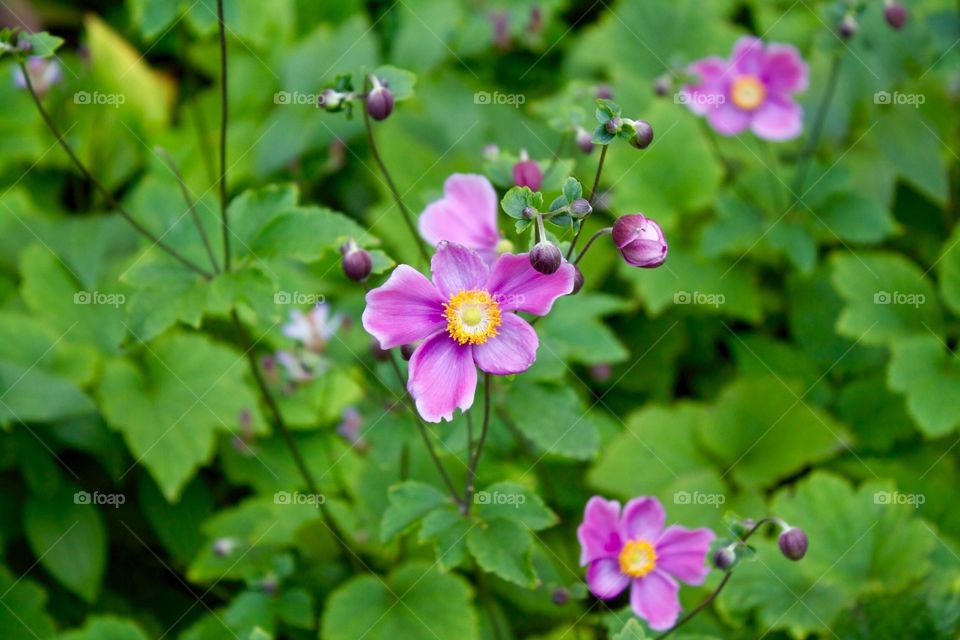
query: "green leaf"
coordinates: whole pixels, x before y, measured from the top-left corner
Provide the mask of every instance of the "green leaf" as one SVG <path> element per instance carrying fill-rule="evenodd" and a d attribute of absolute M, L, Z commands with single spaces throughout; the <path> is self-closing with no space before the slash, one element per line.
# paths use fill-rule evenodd
<path fill-rule="evenodd" d="M 646 635 L 642 626 L 637 620 L 636 618 L 630 618 L 624 626 L 622 630 L 615 634 L 610 636 L 610 640 L 644 640 Z"/>
<path fill-rule="evenodd" d="M 940 291 L 945 305 L 956 315 L 960 316 L 960 251 L 956 250 L 960 240 L 960 225 L 944 243 L 937 266 L 940 283 Z"/>
<path fill-rule="evenodd" d="M 90 503 L 89 493 L 86 500 L 79 498 L 73 487 L 63 484 L 58 492 L 48 497 L 30 496 L 26 501 L 23 517 L 24 531 L 31 548 L 41 565 L 65 587 L 88 603 L 95 601 L 99 593 L 106 563 L 107 537 L 97 506 Z"/>
<path fill-rule="evenodd" d="M 525 528 L 536 531 L 550 527 L 558 522 L 557 516 L 549 509 L 538 495 L 524 485 L 511 481 L 501 481 L 474 493 L 475 514 L 484 521 L 491 521 L 497 519 L 505 519 L 521 523 Z"/>
<path fill-rule="evenodd" d="M 70 631 L 58 636 L 58 640 L 147 640 L 147 636 L 135 622 L 112 616 L 99 615 L 88 617 L 82 629 Z"/>
<path fill-rule="evenodd" d="M 95 412 L 97 408 L 90 399 L 71 382 L 60 377 L 29 366 L 10 364 L 6 362 L 0 362 L 0 389 L 5 390 L 0 402 L 0 424 L 8 424 L 12 422 L 52 421 Z"/>
<path fill-rule="evenodd" d="M 891 388 L 905 395 L 908 411 L 922 431 L 931 438 L 941 437 L 954 430 L 960 422 L 960 360 L 934 335 L 923 335 L 897 340 L 891 345 L 892 355 L 888 372 L 888 380 Z"/>
<path fill-rule="evenodd" d="M 381 541 L 387 542 L 434 510 L 447 502 L 447 497 L 443 492 L 431 485 L 416 481 L 407 481 L 400 484 L 392 486 L 389 491 L 389 497 L 390 505 L 384 514 L 381 526 Z"/>
<path fill-rule="evenodd" d="M 467 549 L 466 544 L 466 538 L 472 526 L 471 522 L 456 510 L 456 509 L 436 509 L 423 518 L 418 540 L 422 543 L 433 543 L 438 565 L 442 570 L 447 571 L 460 565 L 466 558 Z"/>
<path fill-rule="evenodd" d="M 595 113 L 596 118 L 599 123 L 604 124 L 613 117 L 619 117 L 622 112 L 620 106 L 611 100 L 601 98 L 596 100 L 597 107 Z"/>
<path fill-rule="evenodd" d="M 411 563 L 401 567 L 384 580 L 375 574 L 355 577 L 339 587 L 328 598 L 322 620 L 322 637 L 328 640 L 354 640 L 361 637 L 370 640 L 435 640 L 439 638 L 456 638 L 460 640 L 475 640 L 479 637 L 477 616 L 471 604 L 472 592 L 468 582 L 455 575 L 442 575 L 424 563 Z"/>
<path fill-rule="evenodd" d="M 536 586 L 537 576 L 533 569 L 531 558 L 533 539 L 529 529 L 522 524 L 513 520 L 498 519 L 487 522 L 480 522 L 470 530 L 467 536 L 467 546 L 480 567 L 485 571 L 493 573 L 507 581 L 529 588 Z"/>
<path fill-rule="evenodd" d="M 830 197 L 822 206 L 817 208 L 815 222 L 824 227 L 819 234 L 824 242 L 837 242 L 838 238 L 843 241 L 867 244 L 880 242 L 892 235 L 896 227 L 891 212 L 878 201 L 854 192 L 844 192 Z"/>
<path fill-rule="evenodd" d="M 524 211 L 526 208 L 530 207 L 538 211 L 542 208 L 543 202 L 543 198 L 541 193 L 532 191 L 529 187 L 513 187 L 508 190 L 501 200 L 501 207 L 508 216 L 520 220 L 525 220 Z"/>
<path fill-rule="evenodd" d="M 832 258 L 832 283 L 847 305 L 837 321 L 837 333 L 868 344 L 886 344 L 913 334 L 939 331 L 942 325 L 942 314 L 934 288 L 916 265 L 900 255 L 888 253 L 866 253 L 858 254 L 837 253 Z"/>
<path fill-rule="evenodd" d="M 267 224 L 251 243 L 251 252 L 262 258 L 281 257 L 292 258 L 307 262 L 315 261 L 328 252 L 336 250 L 340 244 L 352 238 L 361 244 L 369 244 L 373 238 L 357 222 L 340 213 L 325 208 L 315 207 L 298 207 L 294 210 L 283 213 Z"/>
<path fill-rule="evenodd" d="M 541 346 L 533 374 L 550 367 L 561 373 L 566 370 L 566 363 L 576 363 L 586 365 L 614 364 L 628 359 L 630 353 L 604 321 L 602 317 L 625 311 L 630 303 L 607 294 L 582 292 L 576 296 L 566 296 L 557 300 L 552 311 L 537 327 Z"/>
<path fill-rule="evenodd" d="M 590 416 L 590 410 L 583 406 L 579 398 L 572 388 L 535 384 L 521 379 L 511 386 L 505 406 L 506 411 L 515 427 L 547 455 L 582 460 L 594 458 L 598 448 L 597 428 Z"/>
<path fill-rule="evenodd" d="M 414 95 L 414 86 L 416 82 L 416 74 L 407 70 L 388 65 L 384 65 L 377 68 L 373 73 L 377 78 L 389 88 L 396 102 L 408 99 Z"/>
<path fill-rule="evenodd" d="M 877 122 L 877 130 L 884 133 L 874 139 L 883 154 L 903 178 L 918 188 L 928 197 L 938 204 L 943 205 L 948 198 L 949 188 L 947 180 L 946 156 L 943 140 L 947 135 L 936 133 L 937 124 L 929 125 L 918 109 L 886 106 L 882 106 Z"/>
<path fill-rule="evenodd" d="M 565 181 L 562 189 L 563 195 L 566 199 L 568 203 L 572 202 L 577 199 L 582 197 L 583 191 L 581 183 L 575 178 L 571 176 Z"/>
<path fill-rule="evenodd" d="M 0 636 L 6 640 L 50 640 L 55 636 L 54 621 L 45 613 L 46 593 L 32 579 L 21 576 L 15 578 L 5 566 L 0 565 L 0 593 L 4 593 L 3 600 L 4 606 L 0 608 Z"/>
<path fill-rule="evenodd" d="M 63 45 L 64 40 L 45 31 L 20 35 L 20 38 L 30 43 L 31 47 L 30 56 L 48 58 L 54 56 L 55 52 Z"/>
<path fill-rule="evenodd" d="M 200 335 L 173 335 L 157 341 L 145 349 L 145 353 L 135 360 L 117 359 L 106 364 L 98 392 L 102 410 L 110 426 L 121 432 L 134 457 L 147 468 L 169 501 L 175 501 L 186 483 L 200 466 L 210 461 L 213 455 L 218 431 L 230 433 L 243 411 L 251 412 L 255 431 L 261 431 L 263 427 L 257 400 L 244 381 L 246 363 L 242 354 Z"/>
<path fill-rule="evenodd" d="M 615 139 L 616 135 L 607 131 L 607 130 L 604 124 L 600 124 L 593 131 L 591 139 L 592 143 L 602 145 L 607 145 Z"/>

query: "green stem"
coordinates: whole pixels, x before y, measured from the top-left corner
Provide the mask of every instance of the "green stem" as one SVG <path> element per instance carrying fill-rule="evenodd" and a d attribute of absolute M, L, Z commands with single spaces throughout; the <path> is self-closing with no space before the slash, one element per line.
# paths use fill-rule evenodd
<path fill-rule="evenodd" d="M 817 110 L 811 130 L 811 134 L 801 152 L 796 176 L 791 189 L 793 198 L 791 207 L 796 206 L 802 197 L 801 191 L 805 185 L 813 155 L 822 135 L 827 113 L 836 91 L 840 74 L 842 58 L 839 48 L 834 54 L 832 61 L 826 88 Z"/>
<path fill-rule="evenodd" d="M 138 232 L 179 262 L 189 269 L 208 279 L 213 275 L 184 256 L 134 219 L 107 189 L 104 185 L 95 178 L 74 152 L 44 107 L 34 88 L 25 64 L 21 61 L 19 65 L 24 76 L 27 88 L 44 122 L 56 139 L 58 143 L 87 181 L 91 183 L 104 198 L 107 204 L 116 211 Z"/>
<path fill-rule="evenodd" d="M 212 267 L 215 274 L 220 274 L 220 269 L 207 234 L 196 210 L 196 204 L 182 175 L 174 160 L 166 150 L 158 146 L 157 151 L 161 158 L 176 178 L 179 184 L 184 199 L 188 207 L 192 219 L 200 235 Z"/>
<path fill-rule="evenodd" d="M 592 207 L 595 203 L 595 198 L 609 145 L 603 145 L 598 163 L 597 169 L 589 197 L 589 202 Z M 577 243 L 585 225 L 585 219 L 580 221 L 580 226 L 573 238 L 565 258 L 569 261 L 575 249 Z"/>
<path fill-rule="evenodd" d="M 604 227 L 594 233 L 588 240 L 584 247 L 579 253 L 577 257 L 573 262 L 573 264 L 578 264 L 595 241 L 601 237 L 612 233 L 614 227 Z"/>
<path fill-rule="evenodd" d="M 462 511 L 465 516 L 469 514 L 475 489 L 476 477 L 476 471 L 488 433 L 491 409 L 491 379 L 490 374 L 484 373 L 484 411 L 480 437 L 469 464 L 464 499 L 462 506 Z"/>
<path fill-rule="evenodd" d="M 227 138 L 228 116 L 228 76 L 227 53 L 223 0 L 217 0 L 217 11 L 219 27 L 220 64 L 221 80 L 221 102 L 219 152 L 220 166 L 219 189 L 224 257 L 224 267 L 225 271 L 230 271 L 231 256 L 227 207 L 228 203 L 227 182 Z"/>

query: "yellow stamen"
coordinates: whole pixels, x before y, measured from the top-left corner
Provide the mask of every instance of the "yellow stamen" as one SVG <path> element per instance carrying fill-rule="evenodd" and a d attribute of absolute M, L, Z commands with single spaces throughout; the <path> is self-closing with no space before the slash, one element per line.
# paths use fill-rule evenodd
<path fill-rule="evenodd" d="M 501 314 L 498 303 L 493 299 L 487 291 L 480 289 L 462 290 L 451 296 L 448 302 L 444 304 L 444 316 L 447 320 L 447 330 L 449 335 L 460 344 L 482 344 L 492 337 L 497 335 L 497 328 L 501 323 Z"/>
<path fill-rule="evenodd" d="M 655 568 L 657 556 L 654 546 L 645 540 L 630 540 L 624 545 L 619 556 L 619 564 L 621 573 L 637 578 L 645 576 Z"/>
<path fill-rule="evenodd" d="M 732 101 L 738 108 L 749 111 L 757 109 L 764 101 L 766 92 L 765 87 L 755 76 L 739 76 L 732 84 L 730 93 Z"/>

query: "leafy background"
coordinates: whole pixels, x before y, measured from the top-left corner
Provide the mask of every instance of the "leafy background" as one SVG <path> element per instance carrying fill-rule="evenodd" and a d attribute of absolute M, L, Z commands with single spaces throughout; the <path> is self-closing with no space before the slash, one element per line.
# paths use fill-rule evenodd
<path fill-rule="evenodd" d="M 881 0 L 866 1 L 856 38 L 842 44 L 832 30 L 842 14 L 838 3 L 809 0 L 655 0 L 517 2 L 226 0 L 230 74 L 229 183 L 236 270 L 206 283 L 140 239 L 69 164 L 22 91 L 0 81 L 0 430 L 3 491 L 0 495 L 0 636 L 6 639 L 435 638 L 582 638 L 619 634 L 631 615 L 622 600 L 601 607 L 583 587 L 575 533 L 587 497 L 658 496 L 674 521 L 725 532 L 724 512 L 757 517 L 773 512 L 808 531 L 811 551 L 799 564 L 783 559 L 771 538 L 758 540 L 756 560 L 738 567 L 728 590 L 678 638 L 955 638 L 960 628 L 960 519 L 956 505 L 960 399 L 960 236 L 958 230 L 959 8 L 946 0 L 908 0 L 910 21 L 900 33 L 885 26 Z M 670 241 L 670 261 L 658 271 L 630 269 L 606 245 L 583 260 L 586 288 L 541 322 L 539 361 L 527 375 L 497 381 L 489 446 L 479 468 L 480 488 L 527 498 L 521 509 L 479 505 L 470 521 L 455 514 L 399 400 L 402 390 L 359 326 L 363 291 L 341 275 L 336 248 L 349 235 L 376 252 L 377 273 L 418 258 L 370 155 L 361 121 L 274 99 L 277 93 L 312 95 L 336 76 L 387 63 L 416 72 L 416 94 L 376 129 L 382 153 L 410 207 L 419 212 L 452 172 L 479 172 L 487 143 L 550 163 L 562 138 L 549 121 L 571 104 L 589 114 L 596 85 L 608 84 L 626 113 L 651 121 L 657 136 L 650 149 L 611 148 L 590 230 L 637 210 L 661 222 Z M 44 101 L 79 156 L 143 224 L 200 263 L 206 254 L 158 146 L 174 156 L 219 254 L 215 150 L 219 109 L 216 5 L 210 0 L 45 1 L 4 4 L 6 22 L 48 29 L 68 41 L 58 54 L 64 77 Z M 701 56 L 724 55 L 745 32 L 797 45 L 811 66 L 805 136 L 774 148 L 747 135 L 716 141 L 685 107 L 653 93 L 654 79 Z M 292 306 L 277 303 L 279 291 L 295 302 L 320 295 L 348 319 L 324 354 L 331 366 L 307 384 L 269 380 L 326 501 L 326 512 L 360 558 L 345 556 L 315 506 L 277 503 L 275 492 L 305 491 L 297 469 L 259 398 L 245 357 L 293 347 L 280 331 Z M 802 192 L 790 187 L 834 58 L 842 75 Z M 459 484 L 466 474 L 464 418 L 435 428 L 443 461 Z M 597 160 L 565 145 L 561 165 L 588 184 Z M 359 411 L 363 446 L 353 447 L 336 430 L 348 408 Z M 876 104 L 876 91 L 923 95 L 922 106 Z M 77 104 L 79 91 L 125 96 L 122 106 Z M 479 91 L 524 97 L 520 107 L 475 102 Z M 721 578 L 715 571 L 704 587 L 683 589 L 684 606 L 695 606 Z M 921 305 L 875 303 L 880 292 L 924 297 Z M 75 304 L 78 291 L 113 296 L 118 304 Z M 77 491 L 97 492 L 123 504 L 77 504 Z M 677 304 L 682 292 L 710 296 L 720 304 Z M 252 348 L 229 322 L 235 311 L 251 331 Z M 619 637 L 642 637 L 642 627 L 632 622 Z"/>

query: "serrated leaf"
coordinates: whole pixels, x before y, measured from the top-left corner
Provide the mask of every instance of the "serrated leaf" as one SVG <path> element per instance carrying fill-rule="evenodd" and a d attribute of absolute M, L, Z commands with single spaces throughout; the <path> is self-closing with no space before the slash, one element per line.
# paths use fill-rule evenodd
<path fill-rule="evenodd" d="M 529 207 L 538 211 L 542 208 L 543 200 L 541 193 L 532 191 L 529 187 L 513 187 L 508 190 L 501 200 L 500 205 L 504 212 L 511 217 L 520 220 L 524 220 L 524 210 Z"/>
<path fill-rule="evenodd" d="M 448 570 L 459 566 L 466 558 L 467 549 L 466 544 L 467 535 L 472 526 L 471 522 L 457 511 L 449 509 L 436 509 L 423 518 L 418 540 L 422 543 L 433 543 L 438 565 L 442 570 Z"/>
<path fill-rule="evenodd" d="M 89 617 L 81 629 L 70 631 L 58 636 L 58 640 L 147 640 L 147 636 L 135 622 L 112 616 L 105 616 L 100 615 Z"/>
<path fill-rule="evenodd" d="M 520 380 L 511 386 L 506 405 L 506 411 L 517 429 L 547 455 L 583 460 L 593 458 L 599 445 L 596 426 L 590 417 L 589 412 L 572 388 L 534 384 Z"/>
<path fill-rule="evenodd" d="M 939 339 L 931 334 L 899 339 L 891 345 L 892 355 L 888 372 L 888 378 L 890 387 L 906 396 L 908 411 L 922 431 L 931 438 L 940 437 L 954 430 L 960 422 L 960 360 L 943 345 Z"/>
<path fill-rule="evenodd" d="M 52 35 L 45 31 L 20 35 L 21 39 L 29 42 L 31 46 L 30 57 L 41 57 L 45 58 L 52 57 L 64 42 L 63 38 Z"/>
<path fill-rule="evenodd" d="M 506 580 L 525 587 L 534 587 L 537 582 L 537 576 L 533 569 L 531 558 L 533 539 L 529 530 L 521 524 L 513 520 L 497 519 L 489 522 L 481 522 L 471 529 L 467 536 L 467 547 L 481 568 Z"/>
<path fill-rule="evenodd" d="M 387 542 L 435 509 L 443 505 L 447 500 L 446 495 L 434 486 L 419 481 L 408 481 L 391 487 L 388 494 L 390 505 L 384 513 L 381 525 L 381 541 Z"/>
<path fill-rule="evenodd" d="M 550 510 L 539 496 L 526 486 L 512 481 L 502 481 L 489 486 L 474 495 L 475 514 L 483 520 L 508 519 L 519 523 L 528 529 L 536 531 L 550 527 L 557 523 L 557 516 Z"/>
<path fill-rule="evenodd" d="M 394 100 L 398 102 L 409 98 L 413 96 L 416 79 L 416 74 L 408 70 L 388 65 L 384 65 L 377 68 L 373 73 L 382 82 L 388 87 L 393 95 Z"/>
<path fill-rule="evenodd" d="M 563 189 L 563 194 L 567 201 L 568 202 L 572 202 L 577 199 L 582 197 L 583 191 L 581 183 L 575 178 L 571 176 L 564 182 Z"/>

